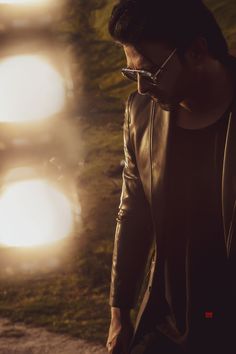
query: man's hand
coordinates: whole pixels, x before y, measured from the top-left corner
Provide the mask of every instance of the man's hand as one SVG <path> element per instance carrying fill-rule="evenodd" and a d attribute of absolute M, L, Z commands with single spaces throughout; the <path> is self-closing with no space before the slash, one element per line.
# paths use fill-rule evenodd
<path fill-rule="evenodd" d="M 112 307 L 111 310 L 111 322 L 109 330 L 109 333 L 106 346 L 109 354 L 128 354 L 129 347 L 133 334 L 134 329 L 131 321 L 130 314 L 130 310 L 126 310 Z"/>

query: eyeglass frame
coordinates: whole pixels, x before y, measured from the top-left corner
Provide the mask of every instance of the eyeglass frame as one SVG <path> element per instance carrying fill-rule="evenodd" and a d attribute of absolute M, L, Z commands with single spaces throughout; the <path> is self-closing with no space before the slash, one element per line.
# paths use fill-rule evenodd
<path fill-rule="evenodd" d="M 149 83 L 155 86 L 159 85 L 158 84 L 156 81 L 157 78 L 163 70 L 170 60 L 174 55 L 177 51 L 177 48 L 175 48 L 170 54 L 167 58 L 154 74 L 149 71 L 141 69 L 137 69 L 123 68 L 121 70 L 122 75 L 132 81 L 136 82 L 139 80 L 137 79 L 133 79 L 127 76 L 126 73 L 136 73 L 141 75 L 146 75 L 147 78 L 151 79 Z"/>

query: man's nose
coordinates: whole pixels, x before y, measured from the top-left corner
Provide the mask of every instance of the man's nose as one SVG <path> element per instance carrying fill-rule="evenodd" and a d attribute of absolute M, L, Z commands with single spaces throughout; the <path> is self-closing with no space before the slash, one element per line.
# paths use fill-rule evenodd
<path fill-rule="evenodd" d="M 137 81 L 137 85 L 138 85 L 137 87 L 139 94 L 143 95 L 147 95 L 149 93 L 150 85 L 140 74 L 138 74 Z"/>

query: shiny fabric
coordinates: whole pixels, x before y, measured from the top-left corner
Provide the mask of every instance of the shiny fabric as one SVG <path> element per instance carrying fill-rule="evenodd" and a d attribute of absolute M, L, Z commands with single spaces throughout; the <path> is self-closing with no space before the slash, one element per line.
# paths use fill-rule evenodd
<path fill-rule="evenodd" d="M 150 257 L 153 241 L 156 251 L 153 260 L 146 292 L 138 316 L 133 344 L 133 348 L 138 340 L 153 327 L 152 319 L 152 313 L 156 313 L 153 321 L 157 321 L 156 312 L 160 318 L 166 315 L 167 309 L 161 286 L 162 280 L 160 276 L 164 262 L 163 220 L 166 206 L 166 168 L 170 145 L 170 139 L 175 118 L 174 114 L 163 110 L 147 96 L 139 95 L 136 91 L 130 97 L 127 103 L 124 124 L 124 142 L 125 164 L 123 174 L 123 184 L 121 198 L 117 220 L 113 257 L 110 302 L 111 306 L 123 308 L 132 308 L 136 304 L 141 285 L 144 279 L 146 265 Z M 229 274 L 232 278 L 235 300 L 236 298 L 236 279 L 235 275 L 236 263 L 236 209 L 235 205 L 236 195 L 236 103 L 234 102 L 227 129 L 222 172 L 222 206 L 224 233 L 224 238 L 229 266 Z M 236 60 L 231 56 L 230 66 L 236 82 Z M 159 302 L 152 296 L 156 290 L 160 293 Z M 157 278 L 153 284 L 154 273 Z"/>

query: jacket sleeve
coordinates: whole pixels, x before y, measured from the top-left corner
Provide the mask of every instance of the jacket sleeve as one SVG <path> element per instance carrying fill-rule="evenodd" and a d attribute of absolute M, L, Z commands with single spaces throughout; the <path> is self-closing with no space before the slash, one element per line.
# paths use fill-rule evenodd
<path fill-rule="evenodd" d="M 131 95 L 127 102 L 125 114 L 124 126 L 123 130 L 124 134 L 124 146 L 125 164 L 123 172 L 123 183 L 116 228 L 114 246 L 112 266 L 110 298 L 110 305 L 114 307 L 125 308 L 132 308 L 135 306 L 138 296 L 153 237 L 152 226 L 152 220 L 150 211 L 150 207 L 145 196 L 137 167 L 134 149 L 133 150 L 130 135 L 130 112 L 132 108 L 133 95 Z"/>

